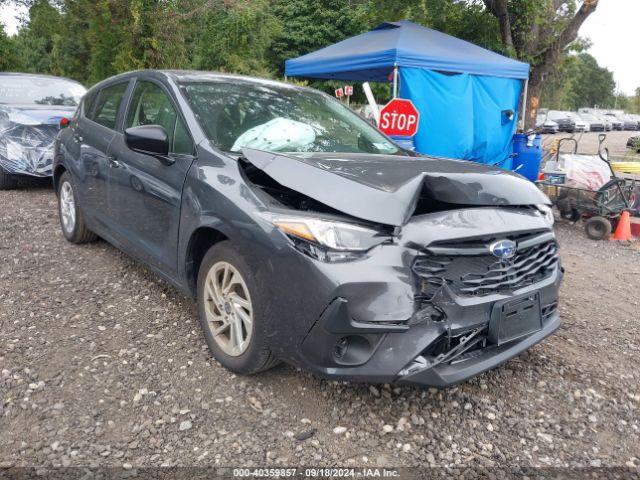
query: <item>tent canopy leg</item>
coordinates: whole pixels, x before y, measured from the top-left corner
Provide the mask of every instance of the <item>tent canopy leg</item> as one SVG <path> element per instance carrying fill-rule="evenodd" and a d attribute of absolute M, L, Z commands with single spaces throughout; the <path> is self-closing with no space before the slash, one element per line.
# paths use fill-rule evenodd
<path fill-rule="evenodd" d="M 398 67 L 394 65 L 393 76 L 393 98 L 397 98 L 398 94 Z"/>

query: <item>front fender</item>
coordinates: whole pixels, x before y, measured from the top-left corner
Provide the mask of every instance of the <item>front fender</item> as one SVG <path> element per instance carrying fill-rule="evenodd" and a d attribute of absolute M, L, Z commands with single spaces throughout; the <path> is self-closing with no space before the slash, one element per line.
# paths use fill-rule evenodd
<path fill-rule="evenodd" d="M 193 295 L 191 273 L 188 268 L 190 247 L 195 234 L 203 229 L 209 229 L 227 238 L 252 267 L 257 276 L 269 266 L 267 259 L 274 255 L 278 244 L 283 248 L 288 246 L 285 238 L 265 219 L 258 214 L 266 209 L 243 179 L 235 160 L 217 159 L 214 161 L 198 161 L 191 167 L 184 185 L 182 197 L 178 247 L 178 275 Z"/>

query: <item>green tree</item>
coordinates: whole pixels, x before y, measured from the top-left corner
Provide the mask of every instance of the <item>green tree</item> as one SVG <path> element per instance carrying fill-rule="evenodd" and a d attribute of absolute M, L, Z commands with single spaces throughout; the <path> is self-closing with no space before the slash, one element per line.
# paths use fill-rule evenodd
<path fill-rule="evenodd" d="M 231 6 L 218 4 L 210 8 L 201 17 L 200 23 L 201 38 L 194 39 L 192 64 L 196 69 L 218 70 L 248 74 L 270 76 L 275 73 L 273 65 L 269 63 L 268 54 L 272 38 L 281 33 L 281 23 L 274 14 L 268 1 L 264 0 L 256 0 L 249 3 L 241 3 Z"/>
<path fill-rule="evenodd" d="M 15 46 L 13 40 L 7 36 L 4 30 L 4 26 L 0 22 L 0 71 L 8 71 L 16 69 L 17 61 L 15 53 Z"/>
<path fill-rule="evenodd" d="M 640 87 L 639 87 L 635 89 L 635 94 L 631 99 L 630 101 L 631 105 L 631 109 L 636 113 L 640 113 Z"/>
<path fill-rule="evenodd" d="M 552 108 L 566 110 L 576 110 L 582 107 L 592 107 L 596 105 L 605 108 L 612 108 L 615 103 L 615 85 L 612 72 L 599 66 L 595 58 L 586 52 L 575 54 L 566 55 L 555 69 L 549 73 L 545 79 L 545 87 L 541 97 L 541 105 Z"/>
<path fill-rule="evenodd" d="M 170 58 L 180 51 L 181 38 L 184 34 L 184 29 L 180 28 L 179 20 L 172 15 L 172 3 L 162 0 L 128 0 L 119 8 L 126 14 L 117 20 L 121 30 L 120 49 L 114 60 L 114 67 L 119 71 L 135 69 L 148 69 L 163 68 L 169 65 L 178 67 L 179 63 L 171 62 Z M 177 61 L 183 60 L 178 56 Z M 176 43 L 176 49 L 172 44 Z"/>
<path fill-rule="evenodd" d="M 129 17 L 128 13 L 127 2 L 118 0 L 97 0 L 88 19 L 87 31 L 85 33 L 90 50 L 87 77 L 87 82 L 92 84 L 128 68 L 132 62 L 128 56 L 130 51 L 123 41 Z"/>
<path fill-rule="evenodd" d="M 51 54 L 53 67 L 52 74 L 71 77 L 86 84 L 92 76 L 91 71 L 91 48 L 88 35 L 90 21 L 96 13 L 96 6 L 94 0 L 68 0 L 60 7 L 63 20 L 59 26 L 58 32 L 54 37 L 54 44 Z"/>
<path fill-rule="evenodd" d="M 272 5 L 273 14 L 282 22 L 283 28 L 274 38 L 270 48 L 270 62 L 279 75 L 283 75 L 285 60 L 297 57 L 311 52 L 365 31 L 371 25 L 365 24 L 365 17 L 362 5 L 352 4 L 343 0 L 273 0 Z"/>
<path fill-rule="evenodd" d="M 58 10 L 47 0 L 35 0 L 30 6 L 28 23 L 20 29 L 15 39 L 16 51 L 22 70 L 37 73 L 51 73 L 54 69 L 51 60 L 51 55 L 54 45 L 54 40 L 61 21 L 61 16 Z"/>
<path fill-rule="evenodd" d="M 596 105 L 603 107 L 612 107 L 614 102 L 615 83 L 612 72 L 605 68 L 599 66 L 595 58 L 587 53 L 581 53 L 571 58 L 567 71 L 567 81 L 569 84 L 569 91 L 567 97 L 569 109 L 576 110 L 581 107 L 592 107 Z"/>
<path fill-rule="evenodd" d="M 585 20 L 595 11 L 599 0 L 585 0 L 580 3 L 576 0 L 482 0 L 487 10 L 498 21 L 501 40 L 505 51 L 519 59 L 529 62 L 532 66 L 529 82 L 529 98 L 526 110 L 525 125 L 529 127 L 535 124 L 538 103 L 542 92 L 546 76 L 555 70 L 567 47 L 578 38 L 578 31 Z"/>
<path fill-rule="evenodd" d="M 567 45 L 574 43 L 580 25 L 597 6 L 597 0 L 397 0 L 28 0 L 14 0 L 29 7 L 29 18 L 15 38 L 0 37 L 0 49 L 13 45 L 15 63 L 20 62 L 23 70 L 69 76 L 89 84 L 119 72 L 139 68 L 198 68 L 272 76 L 283 75 L 285 60 L 302 55 L 362 32 L 384 21 L 407 18 L 485 47 L 529 62 L 533 65 L 529 91 L 534 100 L 541 95 L 543 82 L 551 88 L 547 97 L 556 102 L 573 103 L 593 95 L 571 90 L 563 77 L 579 67 L 595 75 L 596 80 L 604 82 L 593 65 L 579 64 L 567 56 Z M 338 85 L 334 82 L 314 83 L 327 91 Z M 1 60 L 7 69 L 9 54 L 4 54 Z M 379 85 L 380 91 L 386 90 L 387 85 Z M 12 0 L 0 0 L 1 6 Z"/>

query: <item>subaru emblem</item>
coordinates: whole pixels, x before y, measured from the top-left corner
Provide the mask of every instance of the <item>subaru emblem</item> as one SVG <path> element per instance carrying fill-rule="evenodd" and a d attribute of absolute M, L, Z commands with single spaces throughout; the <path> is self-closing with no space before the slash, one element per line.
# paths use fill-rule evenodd
<path fill-rule="evenodd" d="M 500 240 L 496 242 L 491 244 L 489 247 L 490 252 L 496 257 L 503 259 L 507 259 L 511 258 L 515 255 L 517 248 L 516 243 L 513 241 L 505 239 L 506 240 Z"/>

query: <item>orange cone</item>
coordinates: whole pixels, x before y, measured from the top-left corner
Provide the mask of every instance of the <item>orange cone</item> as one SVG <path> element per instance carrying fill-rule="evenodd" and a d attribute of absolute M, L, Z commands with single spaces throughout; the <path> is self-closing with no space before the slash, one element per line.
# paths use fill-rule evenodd
<path fill-rule="evenodd" d="M 632 239 L 631 230 L 630 215 L 628 211 L 624 211 L 621 216 L 614 234 L 613 240 L 620 241 L 628 241 Z"/>

